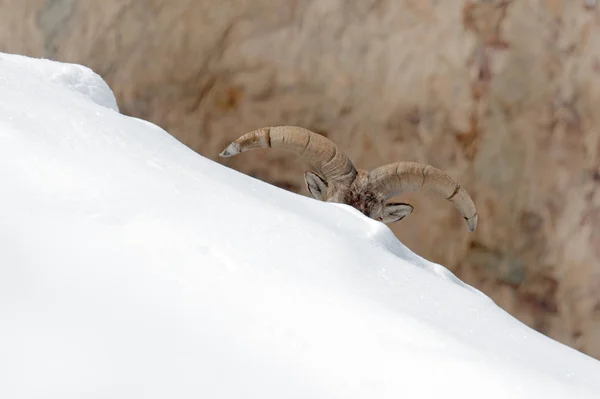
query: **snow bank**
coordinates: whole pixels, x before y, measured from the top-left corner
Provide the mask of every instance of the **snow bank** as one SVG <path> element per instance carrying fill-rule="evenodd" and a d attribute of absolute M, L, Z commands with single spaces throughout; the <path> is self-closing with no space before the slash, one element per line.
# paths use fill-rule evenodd
<path fill-rule="evenodd" d="M 102 80 L 87 68 L 0 54 L 0 194 L 2 209 L 0 232 L 0 398 L 411 398 L 450 397 L 473 398 L 597 398 L 600 392 L 600 362 L 541 335 L 512 318 L 480 292 L 464 284 L 443 267 L 424 260 L 403 246 L 384 225 L 366 218 L 348 206 L 323 203 L 273 187 L 199 156 L 153 124 L 119 114 L 113 95 Z"/>
<path fill-rule="evenodd" d="M 1 54 L 0 58 L 4 79 L 26 71 L 29 84 L 20 86 L 18 95 L 31 95 L 38 90 L 49 91 L 49 95 L 55 94 L 55 86 L 48 83 L 53 82 L 80 94 L 101 106 L 119 111 L 115 97 L 112 91 L 104 80 L 90 69 L 82 65 L 63 63 L 45 59 L 35 59 L 13 54 Z"/>

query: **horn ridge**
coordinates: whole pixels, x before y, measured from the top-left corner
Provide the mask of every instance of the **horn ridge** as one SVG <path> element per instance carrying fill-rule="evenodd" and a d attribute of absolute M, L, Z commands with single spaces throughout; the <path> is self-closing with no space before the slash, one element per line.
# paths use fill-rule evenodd
<path fill-rule="evenodd" d="M 324 136 L 298 126 L 276 126 L 257 129 L 243 135 L 233 142 L 219 155 L 223 157 L 230 157 L 249 150 L 260 148 L 277 148 L 286 150 L 300 156 L 306 161 L 326 180 L 346 184 L 350 184 L 357 175 L 357 171 L 348 156 L 338 148 L 336 144 Z"/>
<path fill-rule="evenodd" d="M 399 162 L 382 166 L 369 172 L 369 183 L 375 195 L 385 200 L 395 195 L 406 192 L 429 191 L 441 196 L 453 203 L 466 221 L 470 231 L 474 231 L 477 225 L 477 214 L 475 204 L 466 190 L 445 172 L 430 165 L 411 162 Z"/>

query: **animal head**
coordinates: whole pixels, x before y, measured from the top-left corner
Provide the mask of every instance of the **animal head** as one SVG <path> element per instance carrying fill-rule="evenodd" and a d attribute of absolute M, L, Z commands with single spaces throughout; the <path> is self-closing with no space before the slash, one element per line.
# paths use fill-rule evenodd
<path fill-rule="evenodd" d="M 388 203 L 388 199 L 401 193 L 425 190 L 442 196 L 454 204 L 467 223 L 470 232 L 476 229 L 478 217 L 474 203 L 466 190 L 446 173 L 432 166 L 413 162 L 401 162 L 385 165 L 369 171 L 356 169 L 348 156 L 327 138 L 304 128 L 293 126 L 279 126 L 258 129 L 241 136 L 220 153 L 220 157 L 231 157 L 246 151 L 258 148 L 279 148 L 297 154 L 312 166 L 313 170 L 305 172 L 305 180 L 308 191 L 317 200 L 347 204 L 354 207 L 368 217 L 388 224 L 402 219 L 413 211 L 413 206 L 405 203 Z"/>

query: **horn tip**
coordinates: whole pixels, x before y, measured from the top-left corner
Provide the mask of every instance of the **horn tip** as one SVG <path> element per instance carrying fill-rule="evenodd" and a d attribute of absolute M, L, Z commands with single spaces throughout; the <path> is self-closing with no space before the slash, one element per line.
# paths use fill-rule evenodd
<path fill-rule="evenodd" d="M 240 145 L 238 143 L 234 142 L 233 142 L 218 155 L 221 157 L 230 157 L 239 154 L 241 151 Z"/>
<path fill-rule="evenodd" d="M 474 232 L 477 226 L 478 220 L 478 216 L 476 213 L 475 215 L 469 218 L 464 217 L 466 221 L 468 226 L 468 230 L 471 232 Z"/>

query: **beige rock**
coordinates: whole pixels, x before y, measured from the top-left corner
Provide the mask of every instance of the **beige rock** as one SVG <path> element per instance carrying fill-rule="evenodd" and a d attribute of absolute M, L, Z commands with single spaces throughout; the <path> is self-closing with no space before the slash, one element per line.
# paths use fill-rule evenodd
<path fill-rule="evenodd" d="M 154 121 L 201 154 L 289 190 L 306 193 L 301 177 L 305 166 L 285 152 L 257 151 L 227 160 L 218 159 L 217 154 L 240 134 L 266 125 L 295 124 L 326 134 L 343 147 L 359 167 L 369 168 L 400 160 L 426 162 L 446 170 L 469 190 L 478 206 L 480 222 L 477 232 L 469 235 L 454 207 L 445 201 L 422 193 L 404 196 L 416 209 L 411 216 L 391 227 L 401 240 L 421 255 L 446 265 L 467 282 L 483 290 L 509 312 L 541 332 L 600 359 L 600 131 L 600 12 L 593 1 L 539 0 L 524 1 L 322 0 L 197 0 L 102 0 L 0 0 L 0 50 L 84 64 L 99 72 L 114 89 L 122 112 Z"/>

